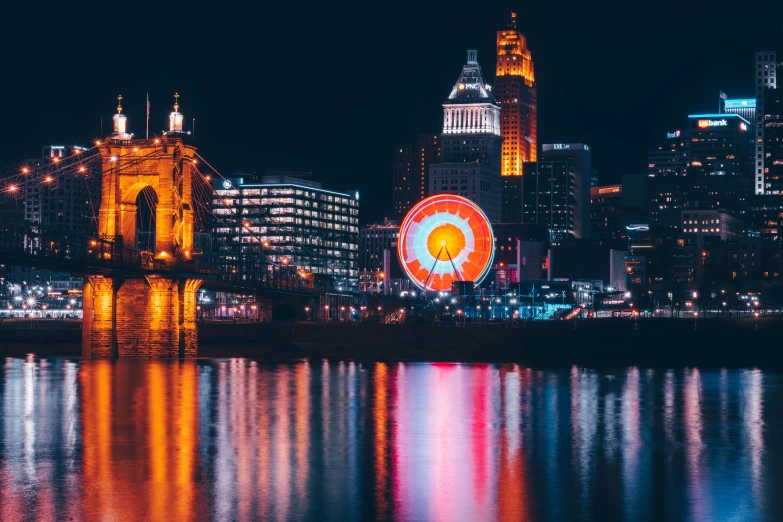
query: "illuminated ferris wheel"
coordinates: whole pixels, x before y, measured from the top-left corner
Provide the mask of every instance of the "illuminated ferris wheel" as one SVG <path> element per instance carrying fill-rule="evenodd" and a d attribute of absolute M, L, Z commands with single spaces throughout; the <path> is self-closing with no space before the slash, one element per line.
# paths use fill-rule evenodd
<path fill-rule="evenodd" d="M 494 243 L 491 225 L 482 210 L 468 199 L 450 194 L 439 194 L 425 199 L 413 207 L 405 217 L 401 226 L 398 242 L 398 254 L 401 265 L 411 280 L 421 289 L 433 291 L 450 291 L 454 281 L 472 281 L 478 283 L 488 274 L 494 254 Z"/>

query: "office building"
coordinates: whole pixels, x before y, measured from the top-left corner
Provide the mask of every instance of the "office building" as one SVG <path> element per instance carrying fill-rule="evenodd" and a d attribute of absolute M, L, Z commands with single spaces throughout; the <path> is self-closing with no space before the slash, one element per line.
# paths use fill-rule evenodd
<path fill-rule="evenodd" d="M 523 221 L 523 180 L 524 176 L 503 176 L 501 182 L 502 182 L 501 191 L 502 196 L 501 221 L 505 223 L 515 223 Z M 526 163 L 523 172 L 528 170 L 537 166 L 537 163 Z"/>
<path fill-rule="evenodd" d="M 430 165 L 440 162 L 440 134 L 417 134 L 415 145 L 400 145 L 395 150 L 395 158 L 393 172 L 393 203 L 395 216 L 402 218 L 409 209 L 428 195 L 429 185 L 429 175 Z"/>
<path fill-rule="evenodd" d="M 374 272 L 383 270 L 384 258 L 384 250 L 396 252 L 399 233 L 399 223 L 395 220 L 384 220 L 383 223 L 370 224 L 361 227 L 359 235 L 359 267 L 361 272 Z"/>
<path fill-rule="evenodd" d="M 762 51 L 756 53 L 755 59 L 756 81 L 756 126 L 755 130 L 756 146 L 754 171 L 754 194 L 766 194 L 765 169 L 767 165 L 765 147 L 765 117 L 766 113 L 765 100 L 766 91 L 776 89 L 776 78 L 777 60 L 775 51 Z"/>
<path fill-rule="evenodd" d="M 764 119 L 762 123 L 763 140 L 762 145 L 764 153 L 763 161 L 764 189 L 764 195 L 783 195 L 783 89 L 764 89 Z"/>
<path fill-rule="evenodd" d="M 441 136 L 441 162 L 430 165 L 430 195 L 445 193 L 463 196 L 477 204 L 492 222 L 498 222 L 501 218 L 501 203 L 500 155 L 502 139 L 500 135 L 500 109 L 492 93 L 491 86 L 485 82 L 482 71 L 477 60 L 477 52 L 471 49 L 468 53 L 468 60 L 443 107 L 444 112 L 443 129 Z"/>
<path fill-rule="evenodd" d="M 25 168 L 30 172 L 24 183 L 24 219 L 31 222 L 59 228 L 66 231 L 93 235 L 97 230 L 97 212 L 100 201 L 100 169 L 95 173 L 92 168 L 78 174 L 57 172 L 58 164 L 70 155 L 65 146 L 58 145 L 43 147 L 42 157 L 25 161 Z M 81 153 L 87 149 L 75 147 Z"/>
<path fill-rule="evenodd" d="M 705 114 L 689 116 L 689 126 L 688 130 L 690 163 L 685 176 L 658 175 L 648 178 L 645 189 L 648 215 L 651 223 L 672 227 L 679 227 L 681 209 L 717 210 L 724 209 L 741 218 L 747 209 L 752 189 L 753 179 L 748 140 L 749 122 L 737 114 Z"/>
<path fill-rule="evenodd" d="M 584 143 L 559 144 L 542 144 L 542 153 L 538 168 L 540 173 L 544 169 L 551 168 L 552 173 L 569 173 L 570 178 L 568 182 L 570 202 L 568 208 L 569 219 L 573 227 L 573 238 L 589 238 L 590 206 L 590 179 L 592 172 L 590 147 Z M 568 167 L 561 166 L 563 162 L 568 162 Z"/>
<path fill-rule="evenodd" d="M 732 240 L 744 236 L 745 230 L 745 226 L 743 221 L 724 211 L 718 210 L 708 210 L 688 209 L 681 211 L 681 222 L 680 227 L 683 232 L 696 234 L 699 236 L 712 235 L 719 236 L 722 241 Z"/>
<path fill-rule="evenodd" d="M 581 192 L 577 189 L 576 172 L 573 163 L 566 158 L 561 160 L 549 159 L 527 164 L 522 182 L 522 203 L 523 222 L 544 225 L 549 232 L 549 241 L 553 244 L 559 244 L 565 239 L 582 237 L 582 226 L 589 227 L 589 220 L 576 222 L 577 195 Z"/>
<path fill-rule="evenodd" d="M 688 170 L 688 175 L 731 176 L 735 176 L 751 178 L 751 170 L 748 151 L 748 142 L 749 122 L 737 114 L 698 114 L 688 116 L 690 135 L 690 166 Z"/>
<path fill-rule="evenodd" d="M 401 145 L 395 148 L 395 155 L 393 169 L 393 191 L 392 195 L 394 214 L 399 217 L 404 216 L 414 203 L 412 201 L 412 149 L 411 145 Z"/>
<path fill-rule="evenodd" d="M 523 162 L 536 161 L 537 157 L 537 94 L 532 56 L 525 37 L 516 27 L 517 17 L 512 11 L 509 26 L 505 29 L 497 32 L 497 43 L 495 96 L 501 109 L 501 135 L 503 139 L 501 172 L 503 176 L 518 176 L 523 174 Z"/>
<path fill-rule="evenodd" d="M 686 132 L 680 130 L 676 130 L 671 132 L 667 132 L 664 139 L 663 137 L 654 149 L 648 152 L 648 168 L 647 172 L 650 177 L 662 176 L 679 176 L 687 174 L 687 170 L 690 163 L 690 139 Z"/>
<path fill-rule="evenodd" d="M 213 255 L 219 256 L 234 253 L 257 253 L 276 263 L 294 266 L 321 279 L 328 279 L 338 286 L 349 288 L 358 287 L 359 261 L 359 230 L 358 225 L 359 195 L 327 190 L 319 183 L 291 175 L 278 174 L 262 176 L 260 182 L 241 173 L 225 180 L 213 180 L 215 195 L 213 202 Z"/>
<path fill-rule="evenodd" d="M 591 187 L 590 191 L 591 195 L 590 200 L 590 238 L 619 238 L 624 236 L 622 229 L 624 225 L 621 221 L 621 217 L 623 212 L 623 197 L 622 184 L 607 186 Z"/>
<path fill-rule="evenodd" d="M 747 215 L 748 235 L 770 241 L 779 241 L 783 236 L 783 195 L 777 194 L 767 194 L 763 195 L 756 195 L 751 198 Z"/>
<path fill-rule="evenodd" d="M 416 138 L 416 142 L 412 157 L 413 169 L 411 174 L 413 179 L 412 192 L 412 200 L 411 207 L 428 196 L 429 184 L 429 171 L 431 165 L 440 162 L 441 155 L 439 134 L 418 134 Z"/>

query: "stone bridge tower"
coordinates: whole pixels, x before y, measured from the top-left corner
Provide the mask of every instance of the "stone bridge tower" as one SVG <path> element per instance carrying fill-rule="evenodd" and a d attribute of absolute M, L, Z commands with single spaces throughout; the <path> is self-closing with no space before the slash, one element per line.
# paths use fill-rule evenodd
<path fill-rule="evenodd" d="M 84 288 L 83 356 L 195 356 L 197 352 L 196 325 L 196 292 L 202 280 L 185 276 L 193 248 L 194 226 L 192 182 L 195 148 L 183 142 L 182 117 L 177 99 L 169 119 L 169 131 L 159 138 L 136 139 L 126 131 L 127 118 L 122 112 L 121 99 L 113 119 L 114 131 L 111 136 L 96 143 L 102 158 L 101 202 L 97 227 L 101 237 L 135 250 L 137 222 L 137 197 L 147 186 L 157 194 L 154 252 L 140 252 L 144 270 L 136 275 L 125 276 L 97 274 L 86 276 Z"/>

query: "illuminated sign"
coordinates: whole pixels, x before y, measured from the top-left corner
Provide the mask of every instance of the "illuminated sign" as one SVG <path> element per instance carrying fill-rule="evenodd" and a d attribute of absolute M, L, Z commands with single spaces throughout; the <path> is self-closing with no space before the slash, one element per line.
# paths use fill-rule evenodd
<path fill-rule="evenodd" d="M 61 150 L 65 149 L 65 146 L 59 145 L 51 145 L 50 148 L 53 149 L 57 150 Z"/>
<path fill-rule="evenodd" d="M 543 145 L 543 150 L 563 150 L 578 149 L 580 148 L 586 151 L 590 150 L 589 146 L 584 144 L 575 144 L 558 143 L 550 145 L 547 144 Z"/>
<path fill-rule="evenodd" d="M 626 226 L 626 229 L 630 231 L 648 231 L 649 229 L 649 224 L 630 224 Z"/>
<path fill-rule="evenodd" d="M 482 87 L 486 89 L 487 90 L 491 90 L 491 86 L 488 84 L 483 85 L 479 83 L 467 84 L 460 83 L 459 85 L 458 83 L 458 89 L 461 90 L 469 89 L 478 90 L 482 88 Z"/>
<path fill-rule="evenodd" d="M 232 185 L 230 181 L 228 180 L 224 180 L 222 184 L 223 188 L 226 189 L 230 189 Z"/>
<path fill-rule="evenodd" d="M 620 193 L 621 191 L 621 186 L 611 186 L 613 187 L 609 187 L 599 188 L 598 192 L 599 194 L 603 194 Z"/>
<path fill-rule="evenodd" d="M 699 128 L 718 127 L 728 126 L 728 123 L 726 119 L 716 120 L 704 119 L 700 119 L 697 123 Z"/>
<path fill-rule="evenodd" d="M 732 100 L 725 100 L 724 105 L 725 108 L 756 108 L 756 99 L 734 99 Z"/>
<path fill-rule="evenodd" d="M 674 138 L 679 138 L 681 134 L 680 130 L 677 130 L 673 132 L 668 132 L 666 136 L 671 139 Z"/>

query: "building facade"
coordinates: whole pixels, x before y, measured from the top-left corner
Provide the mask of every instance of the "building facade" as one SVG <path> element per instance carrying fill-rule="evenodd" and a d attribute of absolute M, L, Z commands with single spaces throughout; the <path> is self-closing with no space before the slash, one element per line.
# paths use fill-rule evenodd
<path fill-rule="evenodd" d="M 777 59 L 775 51 L 762 51 L 756 53 L 755 60 L 756 82 L 756 126 L 755 130 L 756 136 L 754 193 L 759 194 L 766 193 L 765 167 L 767 163 L 765 149 L 765 117 L 766 113 L 765 100 L 766 91 L 776 89 L 777 81 Z"/>
<path fill-rule="evenodd" d="M 770 88 L 764 90 L 764 119 L 762 123 L 763 140 L 761 144 L 764 152 L 763 162 L 764 190 L 764 195 L 783 195 L 783 89 Z"/>
<path fill-rule="evenodd" d="M 666 133 L 666 137 L 659 142 L 654 149 L 648 152 L 648 168 L 647 172 L 650 177 L 662 176 L 679 176 L 687 174 L 687 170 L 690 164 L 690 141 L 686 131 L 678 130 Z"/>
<path fill-rule="evenodd" d="M 622 184 L 616 185 L 591 187 L 590 191 L 591 195 L 590 202 L 590 238 L 613 238 L 622 237 L 622 223 L 620 223 L 623 207 L 623 199 Z"/>
<path fill-rule="evenodd" d="M 562 186 L 569 188 L 567 212 L 563 213 L 566 209 L 552 209 L 562 216 L 567 215 L 572 227 L 571 233 L 574 238 L 588 238 L 590 231 L 590 183 L 592 171 L 590 146 L 582 143 L 566 143 L 562 144 L 543 144 L 541 156 L 538 167 L 539 175 L 550 169 L 553 175 L 563 176 L 567 174 L 570 178 L 567 183 L 563 180 Z M 569 166 L 564 166 L 562 162 L 567 162 Z"/>
<path fill-rule="evenodd" d="M 319 183 L 287 175 L 266 175 L 259 182 L 242 174 L 223 180 L 214 180 L 212 252 L 217 256 L 235 253 L 258 253 L 274 263 L 294 266 L 306 273 L 332 280 L 335 285 L 349 288 L 358 287 L 359 263 L 359 193 L 351 194 L 327 190 Z"/>
<path fill-rule="evenodd" d="M 393 200 L 394 214 L 399 218 L 403 217 L 409 209 L 428 195 L 429 187 L 429 173 L 431 165 L 440 161 L 441 154 L 439 134 L 423 134 L 416 135 L 415 145 L 401 145 L 396 147 L 393 171 Z"/>
<path fill-rule="evenodd" d="M 724 211 L 716 210 L 692 210 L 691 209 L 681 211 L 681 228 L 683 232 L 697 234 L 697 236 L 712 235 L 719 236 L 722 241 L 737 239 L 741 237 L 745 234 L 745 226 L 743 221 Z"/>
<path fill-rule="evenodd" d="M 396 253 L 399 231 L 399 222 L 392 220 L 384 220 L 383 223 L 370 224 L 361 227 L 359 237 L 359 263 L 360 271 L 365 272 L 375 272 L 383 270 L 385 249 Z"/>
<path fill-rule="evenodd" d="M 519 176 L 523 174 L 523 163 L 537 160 L 537 89 L 535 81 L 534 64 L 525 36 L 516 28 L 517 16 L 512 11 L 511 21 L 506 29 L 497 32 L 497 43 L 495 97 L 501 109 L 501 134 L 503 138 L 501 172 L 503 176 Z"/>
<path fill-rule="evenodd" d="M 522 185 L 523 213 L 523 222 L 544 225 L 549 232 L 549 241 L 553 244 L 559 244 L 567 238 L 580 238 L 582 233 L 582 222 L 577 223 L 576 219 L 577 193 L 576 169 L 568 158 L 560 160 L 549 159 L 527 164 Z"/>
<path fill-rule="evenodd" d="M 748 150 L 748 135 L 750 131 L 749 122 L 737 114 L 698 114 L 688 116 L 690 135 L 690 166 L 688 170 L 689 175 L 732 176 L 752 179 Z"/>
<path fill-rule="evenodd" d="M 429 185 L 429 173 L 431 165 L 439 163 L 441 158 L 441 146 L 439 134 L 431 134 L 423 133 L 417 135 L 412 159 L 413 167 L 412 176 L 413 180 L 412 201 L 406 212 L 414 205 L 428 196 Z"/>
<path fill-rule="evenodd" d="M 28 221 L 83 234 L 94 234 L 97 230 L 97 215 L 100 202 L 100 172 L 86 171 L 77 175 L 54 175 L 60 161 L 64 159 L 68 153 L 65 146 L 59 145 L 43 147 L 42 157 L 25 161 L 25 168 L 29 173 L 24 183 L 24 218 Z M 87 149 L 75 147 L 81 153 Z"/>
<path fill-rule="evenodd" d="M 394 214 L 399 217 L 404 216 L 413 205 L 412 184 L 412 149 L 411 145 L 400 145 L 395 148 L 395 153 L 393 169 L 393 190 L 392 194 Z"/>
<path fill-rule="evenodd" d="M 492 222 L 501 221 L 501 199 L 500 159 L 502 139 L 500 135 L 500 109 L 492 93 L 491 86 L 485 82 L 474 50 L 469 50 L 468 60 L 443 107 L 444 111 L 443 131 L 441 135 L 441 162 L 430 165 L 430 195 L 445 193 L 466 197 L 478 205 Z"/>

